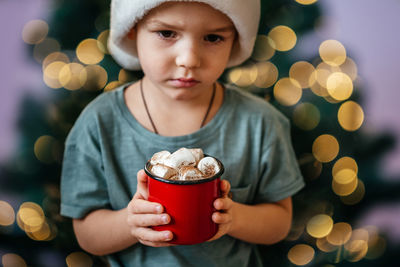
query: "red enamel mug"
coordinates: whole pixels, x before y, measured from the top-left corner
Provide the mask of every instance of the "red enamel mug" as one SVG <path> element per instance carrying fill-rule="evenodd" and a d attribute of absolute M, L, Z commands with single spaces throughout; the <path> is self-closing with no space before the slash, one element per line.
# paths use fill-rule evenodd
<path fill-rule="evenodd" d="M 169 180 L 153 175 L 149 170 L 151 162 L 147 162 L 145 166 L 145 171 L 148 177 L 148 183 L 149 201 L 159 203 L 164 207 L 164 211 L 171 216 L 170 224 L 152 227 L 154 230 L 161 231 L 167 230 L 172 231 L 174 238 L 169 242 L 173 244 L 186 245 L 201 243 L 206 241 L 215 235 L 218 229 L 218 225 L 213 222 L 211 217 L 215 209 L 212 203 L 221 196 L 220 187 L 220 178 L 224 171 L 224 167 L 220 161 L 216 159 L 220 166 L 220 171 L 213 176 L 205 179 L 185 181 L 179 180 Z"/>

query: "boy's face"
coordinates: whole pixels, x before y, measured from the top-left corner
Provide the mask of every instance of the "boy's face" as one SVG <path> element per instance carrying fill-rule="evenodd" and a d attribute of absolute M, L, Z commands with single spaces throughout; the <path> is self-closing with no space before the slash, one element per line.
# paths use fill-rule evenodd
<path fill-rule="evenodd" d="M 133 32 L 134 39 L 136 37 L 138 56 L 143 70 L 148 80 L 168 97 L 178 100 L 193 99 L 212 87 L 213 83 L 220 77 L 226 67 L 236 35 L 236 31 L 232 22 L 228 17 L 206 4 L 193 2 L 168 2 L 155 8 L 137 24 Z"/>

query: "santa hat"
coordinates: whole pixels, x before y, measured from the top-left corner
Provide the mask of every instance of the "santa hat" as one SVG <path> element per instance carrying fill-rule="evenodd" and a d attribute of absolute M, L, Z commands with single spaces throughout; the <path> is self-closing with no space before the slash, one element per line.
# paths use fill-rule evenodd
<path fill-rule="evenodd" d="M 111 7 L 110 35 L 108 42 L 108 48 L 111 54 L 114 58 L 124 69 L 137 70 L 141 69 L 136 50 L 136 41 L 127 37 L 127 35 L 137 22 L 141 19 L 152 9 L 163 3 L 177 0 L 112 0 Z M 199 2 L 207 4 L 223 13 L 229 17 L 233 23 L 238 33 L 238 37 L 234 43 L 227 67 L 235 66 L 240 64 L 250 57 L 256 40 L 260 15 L 260 0 L 182 0 L 186 2 Z"/>

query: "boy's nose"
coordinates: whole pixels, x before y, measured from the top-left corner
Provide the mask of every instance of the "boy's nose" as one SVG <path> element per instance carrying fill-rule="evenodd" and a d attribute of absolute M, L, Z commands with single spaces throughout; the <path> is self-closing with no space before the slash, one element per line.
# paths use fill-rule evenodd
<path fill-rule="evenodd" d="M 178 67 L 191 68 L 195 68 L 200 67 L 201 62 L 199 49 L 196 45 L 196 44 L 190 42 L 178 48 L 176 59 L 176 64 Z"/>

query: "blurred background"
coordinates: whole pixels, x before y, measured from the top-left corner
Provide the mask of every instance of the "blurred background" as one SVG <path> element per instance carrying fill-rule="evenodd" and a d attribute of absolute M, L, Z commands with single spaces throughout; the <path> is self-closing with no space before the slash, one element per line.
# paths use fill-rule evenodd
<path fill-rule="evenodd" d="M 235 84 L 269 101 L 286 115 L 292 122 L 292 139 L 302 172 L 306 181 L 306 187 L 294 197 L 294 220 L 292 230 L 285 241 L 273 246 L 259 246 L 266 266 L 397 266 L 400 249 L 400 131 L 398 100 L 400 96 L 398 85 L 400 54 L 398 50 L 400 1 L 347 0 L 262 0 L 262 17 L 255 49 L 251 58 L 242 65 L 226 71 L 221 80 Z M 126 82 L 139 79 L 143 74 L 121 69 L 107 52 L 110 0 L 1 0 L 0 5 L 1 50 L 0 55 L 0 256 L 2 266 L 107 266 L 104 260 L 84 252 L 78 246 L 72 232 L 70 220 L 59 215 L 59 183 L 64 140 L 81 110 L 96 96 Z"/>

